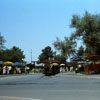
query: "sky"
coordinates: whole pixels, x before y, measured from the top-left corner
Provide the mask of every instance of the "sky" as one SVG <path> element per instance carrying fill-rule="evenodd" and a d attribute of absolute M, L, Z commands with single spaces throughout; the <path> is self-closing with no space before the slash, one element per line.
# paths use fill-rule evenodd
<path fill-rule="evenodd" d="M 37 61 L 38 60 L 38 56 L 40 55 L 42 51 L 40 51 L 46 47 L 46 46 L 50 46 L 54 49 L 53 45 L 52 45 L 55 40 L 56 42 L 56 37 L 59 37 L 62 41 L 66 35 L 66 37 L 70 36 L 73 31 L 74 30 L 70 28 L 71 18 L 72 20 L 72 15 L 76 14 L 82 16 L 84 15 L 85 11 L 87 11 L 92 14 L 99 14 L 100 12 L 100 0 L 0 0 L 0 31 L 2 36 L 4 37 L 6 41 L 5 46 L 9 49 L 15 46 L 19 47 L 23 52 L 24 50 L 25 57 L 26 55 L 25 61 L 30 62 L 31 62 L 31 49 L 32 51 L 32 59 L 33 61 Z"/>

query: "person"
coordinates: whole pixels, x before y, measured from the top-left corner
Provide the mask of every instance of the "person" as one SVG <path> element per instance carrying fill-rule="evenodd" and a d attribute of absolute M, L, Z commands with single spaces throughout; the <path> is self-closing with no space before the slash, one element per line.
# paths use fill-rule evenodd
<path fill-rule="evenodd" d="M 20 66 L 18 69 L 19 74 L 23 73 L 22 72 Z"/>
<path fill-rule="evenodd" d="M 2 75 L 2 67 L 0 67 L 0 75 Z"/>
<path fill-rule="evenodd" d="M 6 73 L 6 66 L 4 66 L 3 69 L 3 75 L 7 74 Z"/>
<path fill-rule="evenodd" d="M 9 74 L 13 73 L 12 72 L 12 68 L 13 67 L 9 66 Z"/>
<path fill-rule="evenodd" d="M 9 70 L 9 66 L 7 66 L 7 73 L 8 75 L 10 71 Z"/>
<path fill-rule="evenodd" d="M 52 74 L 55 75 L 55 66 L 53 64 L 51 68 L 52 70 Z"/>
<path fill-rule="evenodd" d="M 30 68 L 27 66 L 26 68 L 26 72 L 29 73 Z"/>

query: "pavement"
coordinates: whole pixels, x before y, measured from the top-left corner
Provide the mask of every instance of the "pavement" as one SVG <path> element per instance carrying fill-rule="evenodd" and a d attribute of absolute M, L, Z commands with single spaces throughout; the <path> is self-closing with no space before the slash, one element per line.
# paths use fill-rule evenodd
<path fill-rule="evenodd" d="M 26 98 L 14 97 L 1 96 L 0 95 L 0 100 L 40 100 L 42 99 L 38 99 Z"/>
<path fill-rule="evenodd" d="M 68 72 L 66 73 L 60 73 L 55 76 L 60 77 L 71 78 L 75 77 L 73 78 L 82 78 L 95 79 L 100 79 L 100 74 L 87 75 L 78 73 L 77 74 L 74 72 Z M 4 77 L 17 76 L 30 75 L 34 75 L 43 74 L 41 73 L 30 73 L 28 74 L 16 74 L 4 75 L 0 75 L 0 77 Z"/>
<path fill-rule="evenodd" d="M 35 74 L 24 75 L 20 76 L 6 77 L 1 77 L 0 80 L 0 96 L 5 96 L 3 97 L 4 98 L 0 97 L 0 100 L 100 100 L 100 80 L 98 79 L 100 75 L 87 75 L 77 74 L 73 72 L 68 72 L 66 73 L 60 73 L 54 76 L 44 76 L 44 75 L 39 73 Z M 87 79 L 90 78 L 95 78 L 96 76 L 96 79 Z M 33 99 L 28 99 L 31 98 Z M 17 97 L 19 98 L 16 98 Z"/>
<path fill-rule="evenodd" d="M 13 76 L 17 76 L 30 75 L 37 75 L 42 73 L 30 73 L 28 74 L 24 73 L 22 74 L 14 74 L 4 75 L 0 75 L 0 77 L 8 77 Z"/>
<path fill-rule="evenodd" d="M 66 73 L 61 73 L 56 75 L 56 76 L 68 78 L 74 78 L 72 77 L 77 78 L 82 78 L 95 79 L 100 79 L 100 74 L 87 75 L 78 73 L 77 74 L 74 72 L 70 72 Z"/>

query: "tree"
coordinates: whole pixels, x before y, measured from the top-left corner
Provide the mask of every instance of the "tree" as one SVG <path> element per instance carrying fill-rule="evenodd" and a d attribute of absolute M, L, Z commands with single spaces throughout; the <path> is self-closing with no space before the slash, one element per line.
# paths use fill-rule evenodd
<path fill-rule="evenodd" d="M 25 54 L 24 56 L 23 51 L 20 50 L 22 49 L 17 48 L 19 47 L 14 46 L 10 49 L 7 49 L 2 51 L 2 56 L 0 58 L 1 61 L 6 61 L 19 62 L 23 62 L 24 57 L 25 59 Z"/>
<path fill-rule="evenodd" d="M 4 44 L 6 41 L 2 35 L 1 34 L 0 32 L 0 60 L 1 62 L 4 58 L 4 54 L 3 51 L 4 53 L 4 48 L 5 48 Z"/>
<path fill-rule="evenodd" d="M 70 38 L 67 37 L 66 36 L 62 42 L 58 37 L 56 40 L 53 44 L 56 50 L 60 51 L 60 54 L 66 58 L 66 59 L 72 55 L 75 54 L 76 49 L 75 51 L 76 43 L 76 42 Z"/>
<path fill-rule="evenodd" d="M 10 49 L 3 49 L 5 48 L 4 44 L 6 41 L 4 38 L 1 34 L 0 32 L 0 61 L 6 61 L 19 62 L 23 62 L 23 60 L 25 57 L 25 55 L 24 55 L 22 50 L 15 46 L 14 46 Z"/>
<path fill-rule="evenodd" d="M 54 58 L 55 60 L 59 61 L 60 65 L 61 64 L 63 63 L 66 64 L 66 57 L 63 56 L 59 54 L 57 55 L 55 55 Z"/>
<path fill-rule="evenodd" d="M 19 48 L 15 46 L 14 45 L 11 49 L 12 56 L 11 57 L 11 61 L 14 62 L 23 62 L 23 60 L 25 57 L 25 55 L 24 55 L 22 50 Z"/>
<path fill-rule="evenodd" d="M 100 51 L 99 53 L 100 49 L 100 14 L 97 14 L 93 15 L 87 12 L 85 12 L 85 14 L 81 17 L 77 15 L 73 15 L 71 22 L 71 28 L 74 28 L 75 30 L 73 34 L 71 36 L 72 39 L 75 40 L 81 39 L 82 40 L 84 45 L 85 45 L 87 55 L 88 54 L 95 54 L 100 55 Z"/>
<path fill-rule="evenodd" d="M 83 56 L 85 53 L 83 45 L 82 47 L 81 45 L 77 51 L 77 55 L 79 56 Z"/>
<path fill-rule="evenodd" d="M 5 48 L 4 44 L 6 41 L 2 35 L 1 34 L 0 32 L 0 50 L 3 50 Z"/>
<path fill-rule="evenodd" d="M 42 53 L 40 54 L 38 58 L 40 62 L 41 61 L 48 60 L 49 58 L 53 58 L 53 52 L 50 46 L 45 47 L 43 50 L 42 48 Z"/>

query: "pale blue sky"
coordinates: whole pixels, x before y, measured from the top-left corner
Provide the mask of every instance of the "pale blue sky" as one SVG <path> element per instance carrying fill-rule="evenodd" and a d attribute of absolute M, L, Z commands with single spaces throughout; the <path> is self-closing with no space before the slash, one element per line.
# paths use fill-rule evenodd
<path fill-rule="evenodd" d="M 11 48 L 12 46 L 16 46 L 20 48 L 24 51 L 24 53 L 26 56 L 26 61 L 30 62 L 30 54 L 31 48 L 33 53 L 32 56 L 33 56 L 32 60 L 37 60 L 38 57 L 41 52 L 41 50 L 45 48 L 46 46 L 50 46 L 53 47 L 52 43 L 56 40 L 56 37 L 58 37 L 63 40 L 64 36 L 70 36 L 71 32 L 72 34 L 72 29 L 69 27 L 71 20 L 73 14 L 83 15 L 85 11 L 87 11 L 93 14 L 100 13 L 100 0 L 0 0 L 0 31 L 6 40 L 7 41 L 5 45 L 6 45 L 7 48 Z"/>

